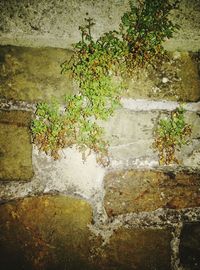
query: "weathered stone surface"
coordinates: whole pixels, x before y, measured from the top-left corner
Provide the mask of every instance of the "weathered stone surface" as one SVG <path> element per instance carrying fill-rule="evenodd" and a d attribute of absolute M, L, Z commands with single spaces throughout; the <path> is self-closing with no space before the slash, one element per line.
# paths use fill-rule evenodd
<path fill-rule="evenodd" d="M 128 270 L 132 269 L 137 270 L 170 270 L 170 248 L 171 234 L 169 230 L 161 229 L 118 229 L 112 236 L 109 243 L 105 248 L 104 255 L 100 258 L 101 260 L 99 263 L 101 269 L 108 270 L 113 269 Z"/>
<path fill-rule="evenodd" d="M 0 180 L 26 180 L 30 179 L 33 175 L 32 162 L 32 148 L 29 127 L 31 118 L 31 114 L 29 112 L 17 111 L 8 112 L 0 111 L 0 173 Z"/>
<path fill-rule="evenodd" d="M 92 30 L 95 38 L 100 36 L 103 32 L 107 32 L 111 30 L 117 30 L 119 26 L 121 16 L 129 9 L 128 0 L 114 0 L 110 1 L 92 0 L 86 0 L 81 2 L 78 0 L 57 0 L 56 3 L 52 0 L 46 1 L 47 0 L 29 2 L 22 0 L 20 2 L 9 0 L 2 0 L 0 3 L 1 20 L 0 25 L 0 43 L 24 46 L 39 46 L 48 47 L 46 46 L 69 48 L 74 43 L 80 40 L 80 34 L 77 27 L 85 24 L 84 17 L 93 17 L 96 23 Z M 199 1 L 193 0 L 181 0 L 179 9 L 175 10 L 172 15 L 172 20 L 180 25 L 181 29 L 175 35 L 173 39 L 167 40 L 165 45 L 167 49 L 172 50 L 198 51 L 200 48 L 200 36 L 199 32 L 200 24 L 200 8 Z"/>
<path fill-rule="evenodd" d="M 200 270 L 200 223 L 198 222 L 196 223 L 190 223 L 184 224 L 181 234 L 180 239 L 180 261 L 184 269 L 196 270 Z"/>
<path fill-rule="evenodd" d="M 98 193 L 101 198 L 101 193 L 103 189 L 103 179 L 105 172 L 105 168 L 99 165 L 96 160 L 96 156 L 92 153 L 87 157 L 85 161 L 83 159 L 82 153 L 74 147 L 62 150 L 60 159 L 56 161 L 42 153 L 39 153 L 35 150 L 33 156 L 33 161 L 35 172 L 35 178 L 37 183 L 37 179 L 41 181 L 44 186 L 44 192 L 46 193 L 54 191 L 63 192 L 65 193 L 68 192 L 88 198 L 92 198 L 93 196 L 97 196 Z"/>
<path fill-rule="evenodd" d="M 92 217 L 92 211 L 90 206 L 85 201 L 63 196 L 44 196 L 40 197 L 26 198 L 22 200 L 5 204 L 0 206 L 0 214 L 1 218 L 0 231 L 0 264 L 6 269 L 14 269 L 18 270 L 25 269 L 66 269 L 90 269 L 87 265 L 89 258 L 89 238 L 90 234 L 87 225 L 91 223 Z"/>
<path fill-rule="evenodd" d="M 172 100 L 181 101 L 196 101 L 200 100 L 200 80 L 198 67 L 199 63 L 199 56 L 190 54 L 187 52 L 176 52 L 169 54 L 169 60 L 165 60 L 155 68 L 150 68 L 147 70 L 141 70 L 141 72 L 136 72 L 136 74 L 132 76 L 132 78 L 127 81 L 127 89 L 126 96 L 133 98 L 140 98 Z"/>
<path fill-rule="evenodd" d="M 190 124 L 192 128 L 192 132 L 190 144 L 183 146 L 181 151 L 176 153 L 177 157 L 181 164 L 185 165 L 183 166 L 195 167 L 200 168 L 200 114 L 198 113 L 186 112 L 185 114 L 185 118 L 186 122 Z"/>
<path fill-rule="evenodd" d="M 110 145 L 109 150 L 111 158 L 120 162 L 126 163 L 136 159 L 145 159 L 150 157 L 155 160 L 157 157 L 153 150 L 151 146 L 153 142 L 153 129 L 159 115 L 159 112 L 136 112 L 122 109 L 117 111 L 111 119 L 107 122 L 102 125 L 105 127 L 106 137 L 109 141 Z"/>
<path fill-rule="evenodd" d="M 200 174 L 198 173 L 194 174 L 186 172 L 177 173 L 170 171 L 164 173 L 162 172 L 140 170 L 123 170 L 125 171 L 113 172 L 108 173 L 105 178 L 105 193 L 104 204 L 106 211 L 109 216 L 124 214 L 132 212 L 151 211 L 161 208 L 168 208 L 177 209 L 200 206 Z"/>
<path fill-rule="evenodd" d="M 60 159 L 55 161 L 53 158 L 33 147 L 32 158 L 32 162 L 34 171 L 34 175 L 30 182 L 22 181 L 15 182 L 11 181 L 4 185 L 0 185 L 0 201 L 6 201 L 20 198 L 32 195 L 32 196 L 43 193 L 47 194 L 56 192 L 64 194 L 68 194 L 76 196 L 80 196 L 93 201 L 95 200 L 95 207 L 99 209 L 102 207 L 103 186 L 103 180 L 105 172 L 105 169 L 96 162 L 96 157 L 93 153 L 84 161 L 81 153 L 75 147 L 62 150 Z"/>
<path fill-rule="evenodd" d="M 158 165 L 158 154 L 152 146 L 154 139 L 154 133 L 159 119 L 170 116 L 170 112 L 161 112 L 157 110 L 153 111 L 136 111 L 124 109 L 119 109 L 109 121 L 103 124 L 106 131 L 106 137 L 110 143 L 109 151 L 111 160 L 111 167 L 118 168 L 125 166 L 129 167 L 132 166 L 153 166 Z M 176 153 L 179 160 L 180 164 L 197 168 L 200 168 L 200 118 L 198 113 L 192 112 L 186 112 L 185 116 L 186 122 L 192 125 L 192 131 L 191 142 L 187 145 L 181 148 L 181 151 Z"/>
<path fill-rule="evenodd" d="M 0 97 L 17 100 L 30 101 L 28 102 L 37 101 L 51 101 L 53 97 L 64 103 L 64 96 L 72 92 L 72 82 L 67 75 L 62 75 L 60 66 L 64 61 L 69 60 L 71 54 L 68 50 L 45 48 L 41 49 L 37 48 L 30 48 L 6 46 L 2 46 L 0 49 Z"/>
<path fill-rule="evenodd" d="M 200 12 L 200 5 L 199 1 L 193 0 L 189 1 L 185 0 L 180 0 L 180 4 L 178 9 L 173 11 L 173 13 L 171 16 L 173 22 L 177 23 L 180 25 L 180 29 L 175 35 L 173 39 L 170 39 L 166 40 L 165 44 L 165 48 L 168 50 L 172 51 L 176 49 L 176 50 L 181 51 L 194 51 L 194 52 L 199 50 L 199 44 L 200 32 L 199 34 L 200 18 L 199 14 Z"/>
<path fill-rule="evenodd" d="M 31 113 L 26 111 L 0 111 L 0 123 L 5 124 L 11 125 L 15 125 L 19 127 L 30 127 L 31 121 Z"/>
<path fill-rule="evenodd" d="M 41 100 L 50 101 L 54 96 L 63 103 L 65 95 L 76 91 L 69 74 L 61 75 L 61 63 L 70 58 L 72 52 L 63 49 L 43 48 L 45 49 L 34 48 L 27 48 L 8 46 L 1 46 L 0 59 L 0 96 L 8 99 L 32 101 L 37 101 Z M 127 91 L 124 91 L 124 96 L 134 98 L 177 100 L 178 101 L 195 101 L 200 100 L 200 79 L 198 73 L 198 64 L 190 54 L 176 52 L 170 56 L 170 60 L 164 62 L 156 69 L 144 70 L 134 75 L 127 82 Z"/>
<path fill-rule="evenodd" d="M 192 127 L 192 138 L 195 139 L 200 139 L 200 110 L 198 113 L 186 112 L 185 115 L 185 121 L 191 125 Z"/>
<path fill-rule="evenodd" d="M 114 116 L 108 122 L 104 124 L 106 131 L 107 138 L 110 139 L 112 146 L 114 146 L 132 143 L 141 139 L 142 140 L 148 140 L 152 139 L 153 129 L 159 115 L 159 112 L 144 112 L 127 110 L 123 109 L 119 109 L 119 110 L 115 112 Z"/>

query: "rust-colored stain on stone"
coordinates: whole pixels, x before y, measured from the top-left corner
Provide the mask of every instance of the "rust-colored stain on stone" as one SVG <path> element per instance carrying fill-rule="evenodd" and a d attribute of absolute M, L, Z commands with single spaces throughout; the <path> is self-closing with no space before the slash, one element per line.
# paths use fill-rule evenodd
<path fill-rule="evenodd" d="M 178 172 L 180 173 L 149 171 L 145 170 L 141 171 L 137 170 L 128 170 L 130 171 L 110 172 L 105 178 L 105 190 L 106 192 L 104 200 L 104 204 L 106 211 L 109 216 L 124 214 L 132 212 L 153 211 L 159 208 L 164 208 L 179 209 L 183 208 L 196 207 L 200 206 L 200 173 Z"/>
<path fill-rule="evenodd" d="M 89 230 L 87 225 L 91 223 L 92 217 L 92 211 L 90 205 L 86 202 L 82 200 L 63 196 L 43 196 L 39 197 L 34 197 L 8 203 L 0 206 L 0 214 L 1 218 L 0 231 L 0 266 L 4 265 L 8 269 L 64 269 L 65 264 L 73 269 L 83 269 L 77 267 L 82 265 L 84 269 L 88 269 L 83 264 L 88 260 L 89 254 Z"/>

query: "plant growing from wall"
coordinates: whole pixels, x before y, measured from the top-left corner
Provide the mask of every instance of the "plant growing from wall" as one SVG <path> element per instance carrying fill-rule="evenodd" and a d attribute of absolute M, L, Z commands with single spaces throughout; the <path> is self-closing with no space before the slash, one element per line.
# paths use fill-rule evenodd
<path fill-rule="evenodd" d="M 96 152 L 98 161 L 103 162 L 103 157 L 106 157 L 108 152 L 108 142 L 103 138 L 104 132 L 103 128 L 96 123 L 100 120 L 107 120 L 113 113 L 120 104 L 120 97 L 123 89 L 121 77 L 126 73 L 130 73 L 131 69 L 153 63 L 153 61 L 158 55 L 162 55 L 164 50 L 161 44 L 166 37 L 170 38 L 177 27 L 166 17 L 175 5 L 170 5 L 168 1 L 156 0 L 155 1 L 147 0 L 143 1 L 138 1 L 139 5 L 135 6 L 130 0 L 130 11 L 125 13 L 122 18 L 119 32 L 115 31 L 111 31 L 106 33 L 96 40 L 92 36 L 91 29 L 94 24 L 93 19 L 90 18 L 86 19 L 86 25 L 79 28 L 81 32 L 81 40 L 74 47 L 75 51 L 69 62 L 66 62 L 61 65 L 62 73 L 70 72 L 73 78 L 77 83 L 79 90 L 78 94 L 66 97 L 66 105 L 63 112 L 59 111 L 59 106 L 54 102 L 51 104 L 43 103 L 37 104 L 36 117 L 32 124 L 33 141 L 38 145 L 40 149 L 50 154 L 56 159 L 59 157 L 59 150 L 67 146 L 77 145 L 78 149 L 83 152 L 88 148 Z"/>
<path fill-rule="evenodd" d="M 167 165 L 171 163 L 179 163 L 178 159 L 176 157 L 176 151 L 180 151 L 181 147 L 184 145 L 188 144 L 189 140 L 189 136 L 190 137 L 192 132 L 191 125 L 187 124 L 185 121 L 184 113 L 185 113 L 183 106 L 181 106 L 171 113 L 170 117 L 161 119 L 160 120 L 157 127 L 155 131 L 155 139 L 153 145 L 154 148 L 158 151 L 159 155 L 159 161 L 161 165 Z"/>
<path fill-rule="evenodd" d="M 171 1 L 155 0 L 142 0 L 137 2 L 137 6 L 133 1 L 129 1 L 130 5 L 130 11 L 126 12 L 122 17 L 120 26 L 121 32 L 123 39 L 126 44 L 128 49 L 128 53 L 126 59 L 126 64 L 129 71 L 136 67 L 143 67 L 148 64 L 154 65 L 156 60 L 158 60 L 161 56 L 165 54 L 165 51 L 162 44 L 167 38 L 171 38 L 173 34 L 179 27 L 178 25 L 173 23 L 169 18 L 169 15 L 172 10 L 178 7 L 179 1 L 175 1 L 172 5 Z"/>
<path fill-rule="evenodd" d="M 36 118 L 32 124 L 33 139 L 40 149 L 50 154 L 56 159 L 59 157 L 58 153 L 60 149 L 66 146 L 71 146 L 76 144 L 79 150 L 83 152 L 89 148 L 97 153 L 97 161 L 105 164 L 103 157 L 107 157 L 107 152 L 108 142 L 103 139 L 103 128 L 96 123 L 96 120 L 106 120 L 112 115 L 114 111 L 120 104 L 120 96 L 122 88 L 120 81 L 112 79 L 112 75 L 119 73 L 123 65 L 122 60 L 123 42 L 118 39 L 115 32 L 108 32 L 95 42 L 93 39 L 91 33 L 92 20 L 88 18 L 86 26 L 80 28 L 82 35 L 82 40 L 75 45 L 76 51 L 70 62 L 62 64 L 62 72 L 69 71 L 78 84 L 79 88 L 79 94 L 66 97 L 66 102 L 65 111 L 61 113 L 56 103 L 48 104 L 44 103 L 38 104 L 36 112 Z"/>
<path fill-rule="evenodd" d="M 31 126 L 33 137 L 33 141 L 38 147 L 41 150 L 48 154 L 48 153 L 56 159 L 58 158 L 58 151 L 63 148 L 66 144 L 66 127 L 65 118 L 63 114 L 59 111 L 59 105 L 56 101 L 52 101 L 52 103 L 50 104 L 44 102 L 37 105 L 36 114 L 36 118 L 32 122 L 32 126 Z"/>

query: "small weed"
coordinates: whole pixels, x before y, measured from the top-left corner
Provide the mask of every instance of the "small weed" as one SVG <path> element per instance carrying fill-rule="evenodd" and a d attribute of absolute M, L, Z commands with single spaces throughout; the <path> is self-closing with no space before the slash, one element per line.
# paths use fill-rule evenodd
<path fill-rule="evenodd" d="M 54 101 L 50 104 L 44 103 L 39 103 L 37 106 L 36 113 L 36 117 L 32 122 L 32 126 L 31 126 L 33 137 L 33 142 L 37 145 L 39 149 L 52 156 L 56 159 L 58 158 L 58 151 L 63 148 L 66 144 L 66 136 L 65 138 L 66 131 L 65 118 L 63 114 L 59 111 L 59 104 L 55 101 Z"/>
<path fill-rule="evenodd" d="M 159 161 L 161 165 L 165 164 L 166 165 L 172 163 L 179 163 L 175 155 L 176 151 L 180 151 L 181 147 L 184 145 L 188 144 L 189 140 L 188 140 L 191 135 L 192 131 L 191 125 L 187 124 L 185 121 L 184 114 L 185 110 L 184 110 L 183 106 L 181 106 L 172 112 L 170 117 L 162 119 L 159 121 L 158 126 L 155 132 L 155 139 L 153 145 L 154 148 L 158 151 L 159 155 Z"/>

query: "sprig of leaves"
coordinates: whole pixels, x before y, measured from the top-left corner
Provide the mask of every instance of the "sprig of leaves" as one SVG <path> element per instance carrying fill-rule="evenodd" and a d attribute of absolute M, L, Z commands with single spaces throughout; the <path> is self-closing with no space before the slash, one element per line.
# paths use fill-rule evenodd
<path fill-rule="evenodd" d="M 176 151 L 180 151 L 181 147 L 189 143 L 189 137 L 191 136 L 192 130 L 191 125 L 187 124 L 185 121 L 184 113 L 185 113 L 183 106 L 179 106 L 176 110 L 172 112 L 170 117 L 162 119 L 159 121 L 158 126 L 155 132 L 155 139 L 153 145 L 154 148 L 158 151 L 159 155 L 159 161 L 161 165 L 164 164 L 166 165 L 172 163 L 179 163 L 179 162 L 175 155 Z"/>
<path fill-rule="evenodd" d="M 160 58 L 165 52 L 162 43 L 167 39 L 171 38 L 175 32 L 179 29 L 179 25 L 175 24 L 169 19 L 169 15 L 172 10 L 178 7 L 179 1 L 175 1 L 173 4 L 167 0 L 163 1 L 164 0 L 142 0 L 138 2 L 137 6 L 133 1 L 129 1 L 130 5 L 130 11 L 124 13 L 122 17 L 120 27 L 123 39 L 126 44 L 128 48 L 128 55 L 126 58 L 127 66 L 130 70 L 136 67 L 143 67 L 149 64 L 153 65 L 157 58 Z"/>
<path fill-rule="evenodd" d="M 33 141 L 39 148 L 41 150 L 48 154 L 52 155 L 56 160 L 58 157 L 58 151 L 63 148 L 66 144 L 66 137 L 65 139 L 67 125 L 66 125 L 65 116 L 60 112 L 59 108 L 59 104 L 55 100 L 50 104 L 43 102 L 38 104 L 36 111 L 36 118 L 32 122 L 31 128 L 33 136 Z"/>

